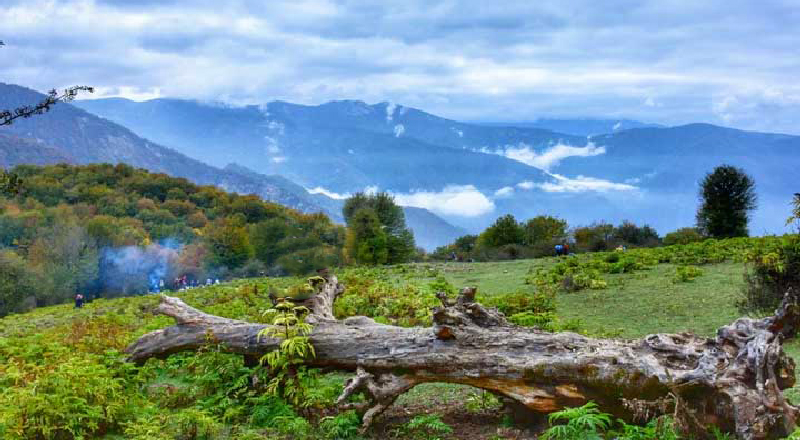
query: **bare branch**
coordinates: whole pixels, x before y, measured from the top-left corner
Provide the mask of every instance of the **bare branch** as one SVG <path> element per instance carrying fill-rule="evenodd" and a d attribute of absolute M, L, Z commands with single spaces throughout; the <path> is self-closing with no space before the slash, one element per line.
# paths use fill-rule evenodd
<path fill-rule="evenodd" d="M 53 105 L 60 102 L 69 102 L 75 99 L 79 91 L 87 91 L 90 93 L 94 93 L 94 88 L 87 86 L 74 86 L 64 90 L 60 96 L 55 89 L 49 91 L 47 97 L 42 101 L 34 106 L 25 106 L 14 109 L 13 111 L 9 110 L 0 111 L 0 126 L 7 125 L 11 125 L 14 120 L 20 118 L 28 118 L 34 115 L 38 115 L 48 112 Z"/>

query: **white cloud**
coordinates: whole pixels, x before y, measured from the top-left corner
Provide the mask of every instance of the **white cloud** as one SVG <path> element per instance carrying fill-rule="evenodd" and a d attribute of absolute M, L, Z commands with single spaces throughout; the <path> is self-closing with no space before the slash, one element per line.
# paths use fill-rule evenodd
<path fill-rule="evenodd" d="M 363 191 L 364 193 L 369 195 L 373 195 L 377 193 L 379 189 L 377 186 L 366 186 Z"/>
<path fill-rule="evenodd" d="M 354 155 L 355 153 L 356 152 L 352 149 L 348 149 L 348 154 Z"/>
<path fill-rule="evenodd" d="M 509 186 L 506 186 L 495 191 L 494 196 L 497 198 L 507 198 L 512 196 L 514 192 L 514 188 Z"/>
<path fill-rule="evenodd" d="M 284 163 L 287 159 L 286 157 L 282 156 L 271 157 L 272 162 L 277 164 Z"/>
<path fill-rule="evenodd" d="M 613 127 L 614 132 L 615 131 L 619 130 L 622 126 L 622 124 L 621 122 L 617 122 Z"/>
<path fill-rule="evenodd" d="M 798 12 L 797 1 L 773 1 L 758 9 L 747 2 L 672 2 L 646 1 L 626 10 L 625 25 L 620 27 L 619 14 L 601 2 L 581 0 L 566 5 L 556 0 L 487 3 L 477 0 L 450 2 L 383 2 L 368 7 L 360 3 L 325 0 L 273 0 L 268 8 L 258 8 L 253 0 L 233 2 L 224 8 L 206 0 L 165 1 L 75 0 L 0 0 L 0 24 L 6 45 L 0 53 L 0 77 L 6 82 L 23 84 L 40 90 L 84 83 L 98 87 L 98 96 L 127 96 L 142 100 L 149 95 L 255 103 L 276 99 L 313 105 L 335 99 L 402 102 L 451 119 L 522 120 L 531 115 L 617 117 L 630 116 L 671 124 L 717 120 L 711 104 L 715 96 L 760 87 L 782 89 L 786 95 L 798 95 L 796 45 L 800 32 L 791 22 Z M 733 116 L 730 120 L 742 128 L 798 131 L 800 112 L 795 104 L 763 107 L 746 118 Z M 396 119 L 406 108 L 393 112 Z"/>
<path fill-rule="evenodd" d="M 405 130 L 405 128 L 403 124 L 397 124 L 399 125 L 395 125 L 394 130 L 395 137 L 399 137 L 404 134 Z"/>
<path fill-rule="evenodd" d="M 522 189 L 529 190 L 534 188 L 535 186 L 534 182 L 530 181 L 525 181 L 518 183 L 517 186 Z"/>
<path fill-rule="evenodd" d="M 539 154 L 530 146 L 522 142 L 516 146 L 506 146 L 505 148 L 492 151 L 485 148 L 479 151 L 500 155 L 525 164 L 545 170 L 548 170 L 557 165 L 564 159 L 571 157 L 589 157 L 603 154 L 607 151 L 604 146 L 597 146 L 590 141 L 585 147 L 576 147 L 560 143 L 548 148 Z"/>
<path fill-rule="evenodd" d="M 608 180 L 579 175 L 575 178 L 570 178 L 557 174 L 550 174 L 555 180 L 550 182 L 540 183 L 535 186 L 547 192 L 566 193 L 598 192 L 603 193 L 614 191 L 633 191 L 639 189 L 635 186 L 624 183 L 616 183 Z"/>
<path fill-rule="evenodd" d="M 324 195 L 333 199 L 340 200 L 347 199 L 351 195 L 347 193 L 342 194 L 333 192 L 326 189 L 320 186 L 310 189 L 306 188 L 306 191 L 311 194 L 320 194 Z"/>
<path fill-rule="evenodd" d="M 439 192 L 423 191 L 418 191 L 406 194 L 393 194 L 398 205 L 424 208 L 438 214 L 468 217 L 476 217 L 492 212 L 495 208 L 494 202 L 472 185 L 449 185 Z"/>

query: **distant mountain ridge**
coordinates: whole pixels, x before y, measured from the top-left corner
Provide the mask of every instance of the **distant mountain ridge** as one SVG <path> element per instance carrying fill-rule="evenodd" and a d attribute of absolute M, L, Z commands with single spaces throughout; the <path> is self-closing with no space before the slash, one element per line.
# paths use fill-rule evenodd
<path fill-rule="evenodd" d="M 578 136 L 592 136 L 604 134 L 614 133 L 625 130 L 639 128 L 664 128 L 665 126 L 659 124 L 647 123 L 629 119 L 596 119 L 592 118 L 570 119 L 541 118 L 531 122 L 475 122 L 480 125 L 495 126 L 506 126 L 536 128 Z"/>
<path fill-rule="evenodd" d="M 78 164 L 123 162 L 133 166 L 178 177 L 184 177 L 198 184 L 217 186 L 227 191 L 248 194 L 256 194 L 267 200 L 305 212 L 323 212 L 339 224 L 343 222 L 341 211 L 342 202 L 319 194 L 309 194 L 305 188 L 280 175 L 263 175 L 237 164 L 229 164 L 223 168 L 214 167 L 138 136 L 126 128 L 69 104 L 58 104 L 46 115 L 16 121 L 13 125 L 0 129 L 0 166 L 7 168 L 20 164 L 38 164 L 69 163 Z M 420 245 L 430 249 L 446 243 L 465 232 L 428 212 L 427 215 L 411 214 L 409 223 Z M 43 95 L 27 88 L 0 83 L 0 108 L 12 108 L 41 101 Z"/>
<path fill-rule="evenodd" d="M 215 164 L 241 163 L 262 174 L 281 174 L 306 188 L 320 188 L 343 195 L 371 187 L 406 195 L 407 202 L 435 210 L 446 202 L 467 206 L 478 204 L 485 208 L 464 214 L 447 210 L 437 210 L 447 221 L 476 232 L 502 214 L 511 213 L 521 220 L 545 213 L 565 218 L 574 226 L 599 221 L 649 223 L 662 233 L 694 223 L 698 182 L 716 166 L 726 163 L 742 167 L 755 178 L 761 207 L 753 213 L 752 233 L 783 233 L 791 195 L 798 190 L 794 170 L 800 169 L 800 136 L 750 132 L 705 124 L 663 127 L 631 120 L 609 119 L 592 120 L 542 119 L 525 127 L 457 122 L 416 109 L 385 102 L 371 105 L 355 100 L 335 101 L 319 105 L 302 105 L 276 101 L 259 106 L 229 107 L 167 98 L 142 102 L 114 99 L 77 102 L 82 106 L 187 154 Z M 448 198 L 447 187 L 473 192 Z"/>
<path fill-rule="evenodd" d="M 260 106 L 230 108 L 172 99 L 160 99 L 142 102 L 103 99 L 78 101 L 76 105 L 131 128 L 146 137 L 213 164 L 220 164 L 247 160 L 250 167 L 267 174 L 279 173 L 307 187 L 320 186 L 335 192 L 353 192 L 371 186 L 403 192 L 419 189 L 440 189 L 448 185 L 473 185 L 488 190 L 494 190 L 523 181 L 543 182 L 551 179 L 542 171 L 501 156 L 484 154 L 474 151 L 488 146 L 524 143 L 533 147 L 545 147 L 561 141 L 582 142 L 581 138 L 551 132 L 547 130 L 506 127 L 485 127 L 462 123 L 434 116 L 416 109 L 384 103 L 369 105 L 359 101 L 336 101 L 316 106 L 307 106 L 276 101 Z"/>

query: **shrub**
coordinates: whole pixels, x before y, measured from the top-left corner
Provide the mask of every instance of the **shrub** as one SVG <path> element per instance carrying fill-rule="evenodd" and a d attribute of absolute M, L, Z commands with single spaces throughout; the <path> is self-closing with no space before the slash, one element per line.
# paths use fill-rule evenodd
<path fill-rule="evenodd" d="M 452 427 L 442 421 L 438 415 L 432 414 L 419 415 L 410 420 L 408 423 L 398 429 L 396 433 L 399 438 L 425 440 L 442 438 L 439 436 L 452 433 Z"/>
<path fill-rule="evenodd" d="M 589 402 L 581 407 L 569 408 L 550 414 L 548 420 L 551 427 L 543 433 L 542 439 L 547 440 L 602 440 L 601 434 L 609 429 L 613 423 L 610 414 L 601 413 L 594 402 Z M 565 424 L 556 424 L 561 422 Z"/>
<path fill-rule="evenodd" d="M 703 241 L 704 238 L 697 228 L 691 227 L 685 227 L 666 234 L 663 240 L 664 245 L 688 244 Z"/>
<path fill-rule="evenodd" d="M 742 313 L 757 313 L 771 311 L 778 306 L 786 293 L 790 288 L 800 292 L 800 236 L 795 235 L 783 238 L 777 242 L 773 241 L 761 242 L 746 256 L 749 266 L 749 270 L 745 275 L 746 285 L 743 298 L 736 304 Z"/>
<path fill-rule="evenodd" d="M 547 313 L 554 313 L 556 309 L 554 293 L 545 291 L 529 292 L 522 290 L 516 292 L 505 294 L 493 295 L 479 298 L 479 302 L 490 307 L 496 307 L 500 312 L 509 317 L 522 313 L 542 314 Z"/>
<path fill-rule="evenodd" d="M 323 418 L 319 426 L 320 430 L 325 438 L 343 440 L 357 438 L 361 424 L 360 418 L 355 411 L 349 411 L 333 417 L 327 417 Z"/>
<path fill-rule="evenodd" d="M 685 266 L 680 266 L 676 267 L 676 272 L 672 280 L 677 283 L 682 282 L 688 282 L 692 281 L 697 277 L 703 275 L 703 270 L 696 266 L 690 265 Z"/>

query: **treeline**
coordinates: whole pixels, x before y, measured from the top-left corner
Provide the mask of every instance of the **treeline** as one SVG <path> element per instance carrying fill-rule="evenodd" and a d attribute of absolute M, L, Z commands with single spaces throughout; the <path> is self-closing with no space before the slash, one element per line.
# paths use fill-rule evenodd
<path fill-rule="evenodd" d="M 24 182 L 21 193 L 0 198 L 0 316 L 21 308 L 64 302 L 76 294 L 113 296 L 174 287 L 175 278 L 186 276 L 189 283 L 240 276 L 302 274 L 319 268 L 341 265 L 344 260 L 345 228 L 334 224 L 324 214 L 303 214 L 279 205 L 265 202 L 256 196 L 231 194 L 214 187 L 195 185 L 184 179 L 151 173 L 125 165 L 102 165 L 80 166 L 60 165 L 41 167 L 20 165 L 11 171 Z"/>
<path fill-rule="evenodd" d="M 703 240 L 703 236 L 694 228 L 684 228 L 669 234 L 662 239 L 654 229 L 647 225 L 639 226 L 627 220 L 616 226 L 602 221 L 591 225 L 570 228 L 565 220 L 547 215 L 538 216 L 523 222 L 518 222 L 513 215 L 508 214 L 499 218 L 489 227 L 478 235 L 467 235 L 459 238 L 452 244 L 437 248 L 429 257 L 436 260 L 485 261 L 540 257 L 557 255 L 556 246 L 563 246 L 569 252 L 591 252 L 615 249 L 620 246 L 631 247 L 651 247 L 667 244 L 686 243 Z"/>

